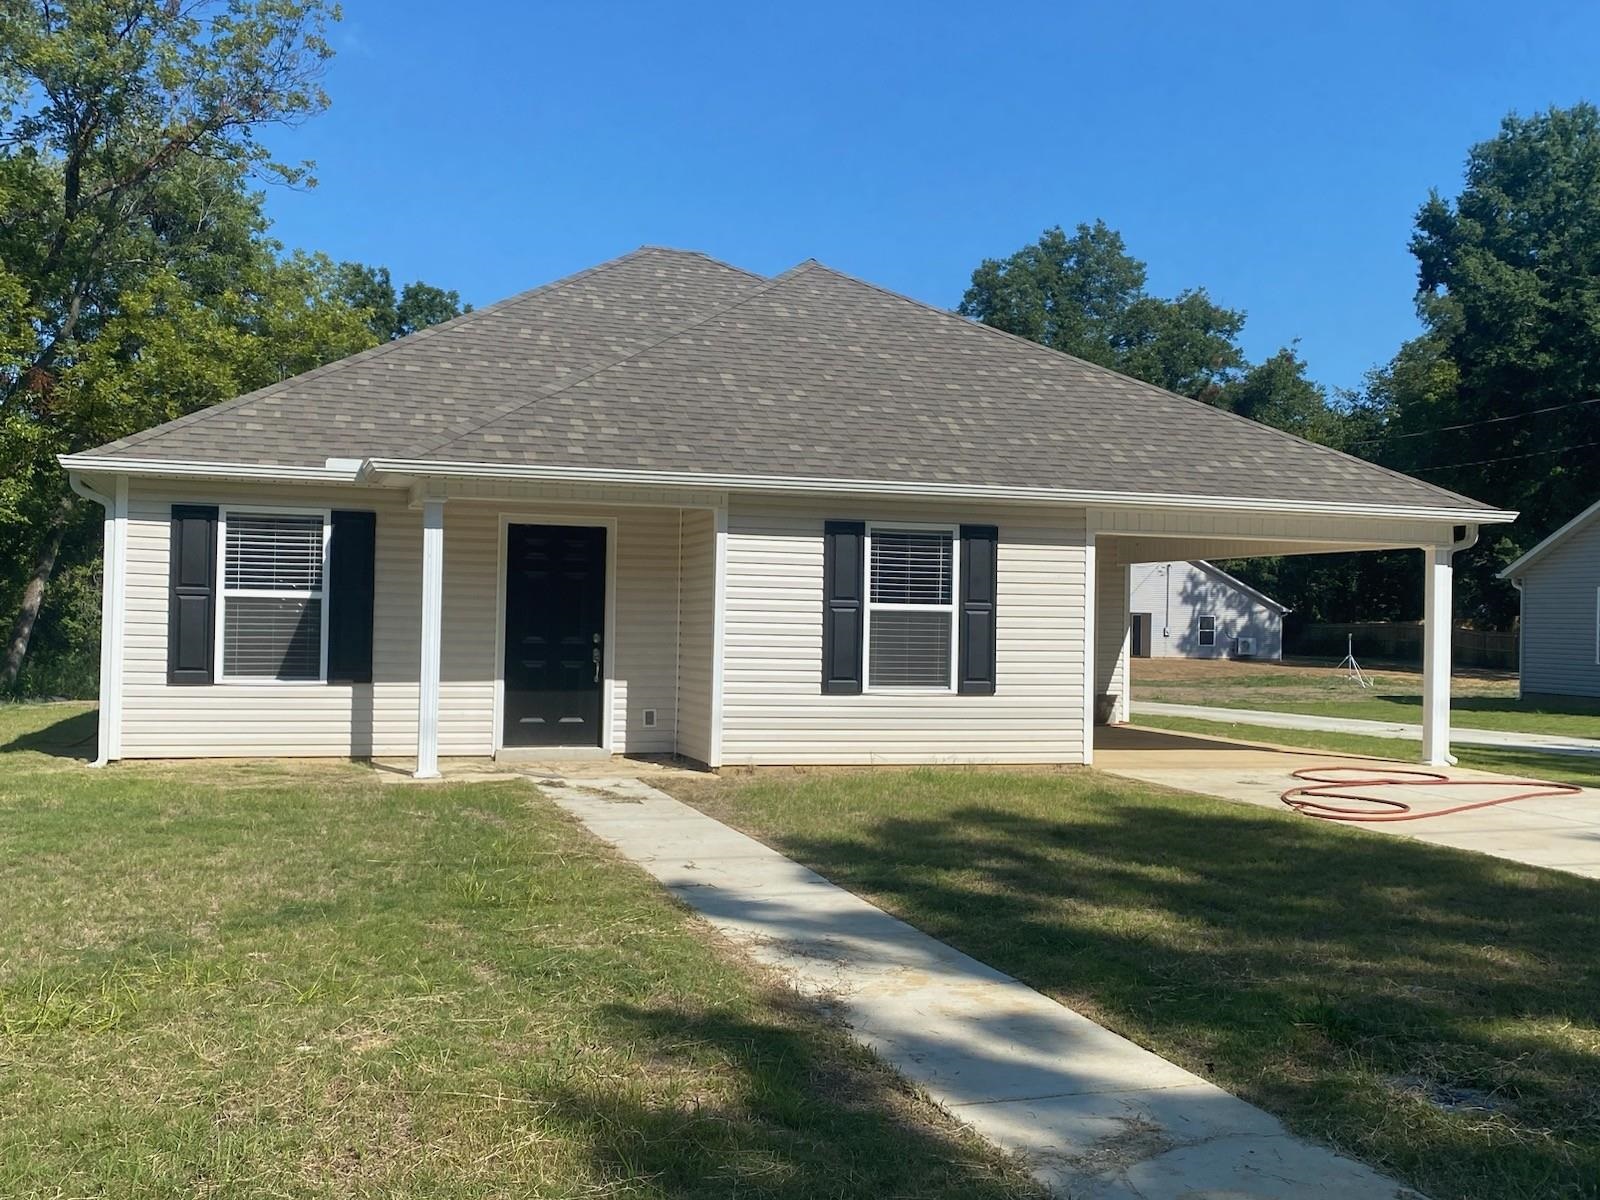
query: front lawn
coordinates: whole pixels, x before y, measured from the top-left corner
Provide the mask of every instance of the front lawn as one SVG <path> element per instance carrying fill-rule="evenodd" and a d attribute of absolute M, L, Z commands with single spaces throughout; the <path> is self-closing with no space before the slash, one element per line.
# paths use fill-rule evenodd
<path fill-rule="evenodd" d="M 1027 772 L 925 769 L 912 771 L 767 773 L 677 785 L 679 796 L 755 835 L 903 918 L 1281 1116 L 1298 1132 L 1328 1141 L 1442 1200 L 1600 1197 L 1600 882 L 1072 770 Z"/>
<path fill-rule="evenodd" d="M 1037 1196 L 1020 1170 L 916 1098 L 833 1027 L 721 947 L 710 932 L 521 781 L 440 787 L 382 783 L 377 772 L 348 764 L 125 765 L 90 772 L 94 725 L 81 706 L 0 707 L 0 1195 L 8 1197 L 879 1197 Z"/>
<path fill-rule="evenodd" d="M 1132 699 L 1136 700 L 1421 724 L 1421 674 L 1416 670 L 1386 667 L 1366 672 L 1376 686 L 1362 690 L 1341 671 L 1324 666 L 1224 660 L 1134 659 Z M 1518 699 L 1516 677 L 1489 672 L 1460 672 L 1452 682 L 1452 720 L 1457 727 L 1570 736 L 1600 739 L 1600 700 L 1544 696 Z"/>

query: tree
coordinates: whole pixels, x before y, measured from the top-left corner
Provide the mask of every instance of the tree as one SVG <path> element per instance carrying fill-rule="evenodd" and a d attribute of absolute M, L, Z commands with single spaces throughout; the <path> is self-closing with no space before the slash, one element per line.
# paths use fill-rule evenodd
<path fill-rule="evenodd" d="M 337 290 L 347 303 L 366 312 L 371 331 L 378 341 L 387 341 L 402 337 L 471 311 L 471 305 L 463 306 L 458 292 L 444 289 L 421 281 L 410 282 L 397 294 L 388 268 L 346 261 L 338 266 L 335 273 Z"/>
<path fill-rule="evenodd" d="M 1306 365 L 1293 347 L 1284 347 L 1271 357 L 1246 369 L 1223 384 L 1215 401 L 1217 405 L 1244 417 L 1294 433 L 1309 440 L 1332 444 L 1338 439 L 1338 415 L 1330 408 L 1325 390 L 1306 376 Z"/>
<path fill-rule="evenodd" d="M 276 163 L 257 138 L 268 127 L 295 123 L 322 110 L 328 103 L 318 81 L 331 52 L 323 33 L 337 13 L 321 0 L 76 0 L 0 0 L 0 322 L 0 460 L 9 481 L 0 518 L 30 542 L 18 611 L 0 668 L 0 688 L 14 682 L 76 506 L 52 458 L 137 429 L 142 410 L 104 403 L 105 389 L 71 384 L 69 377 L 119 319 L 134 319 L 123 300 L 139 296 L 151 315 L 164 303 L 224 292 L 258 261 L 263 220 L 247 185 L 251 179 L 309 183 L 309 164 Z"/>
<path fill-rule="evenodd" d="M 1244 323 L 1244 313 L 1214 304 L 1203 289 L 1188 290 L 1168 301 L 1146 293 L 1146 264 L 1128 254 L 1121 235 L 1098 220 L 1092 225 L 1079 224 L 1071 237 L 1059 226 L 1046 230 L 1040 239 L 1003 260 L 987 259 L 975 270 L 958 312 L 983 323 L 1195 398 L 1214 399 L 1223 382 L 1245 362 L 1235 340 Z"/>
<path fill-rule="evenodd" d="M 1515 613 L 1515 594 L 1494 577 L 1499 568 L 1593 501 L 1600 492 L 1600 403 L 1600 356 L 1600 109 L 1582 103 L 1524 118 L 1508 115 L 1495 138 L 1471 147 L 1463 189 L 1452 202 L 1434 192 L 1418 213 L 1411 248 L 1418 262 L 1418 310 L 1428 332 L 1406 345 L 1370 385 L 1383 416 L 1383 439 L 1375 448 L 1381 461 L 1457 491 L 1523 513 L 1514 527 L 1486 531 L 1488 545 L 1462 562 L 1461 589 L 1468 612 L 1485 621 L 1507 623 Z"/>

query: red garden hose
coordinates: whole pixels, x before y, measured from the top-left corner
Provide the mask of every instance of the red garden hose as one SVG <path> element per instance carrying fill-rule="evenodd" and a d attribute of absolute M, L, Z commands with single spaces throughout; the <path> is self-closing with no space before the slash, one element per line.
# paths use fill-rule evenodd
<path fill-rule="evenodd" d="M 1372 775 L 1367 767 L 1324 766 L 1293 771 L 1292 777 L 1306 782 L 1282 792 L 1281 801 L 1299 813 L 1320 819 L 1364 823 L 1394 822 L 1426 819 L 1530 799 L 1583 794 L 1583 788 L 1574 785 L 1518 779 L 1453 779 L 1434 771 L 1399 768 L 1388 769 L 1381 775 Z M 1402 786 L 1521 788 L 1516 793 L 1431 811 L 1415 812 L 1403 801 L 1346 790 L 1398 787 Z M 1362 809 L 1328 802 L 1338 800 L 1369 806 Z"/>

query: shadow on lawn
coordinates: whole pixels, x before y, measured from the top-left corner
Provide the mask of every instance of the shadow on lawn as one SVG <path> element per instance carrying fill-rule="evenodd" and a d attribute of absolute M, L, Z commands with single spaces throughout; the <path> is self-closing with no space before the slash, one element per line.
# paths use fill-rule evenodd
<path fill-rule="evenodd" d="M 867 1067 L 817 1029 L 815 1014 L 798 1009 L 799 1001 L 780 992 L 772 1021 L 752 1020 L 726 1012 L 615 1004 L 600 1010 L 620 1040 L 647 1045 L 656 1085 L 680 1071 L 686 1080 L 704 1081 L 708 1072 L 727 1082 L 723 1094 L 708 1096 L 690 1091 L 666 1103 L 641 1104 L 624 1088 L 605 1086 L 559 1093 L 555 1112 L 587 1133 L 597 1173 L 616 1181 L 650 1181 L 643 1194 L 685 1198 L 743 1196 L 788 1200 L 808 1200 L 819 1195 L 900 1196 L 948 1195 L 998 1200 L 1040 1194 L 1019 1165 L 998 1169 L 972 1146 L 917 1119 L 888 1072 Z"/>
<path fill-rule="evenodd" d="M 34 752 L 56 757 L 90 761 L 96 757 L 98 724 L 96 711 L 91 710 L 63 717 L 47 725 L 18 733 L 9 741 L 0 745 L 0 753 L 15 752 Z"/>
<path fill-rule="evenodd" d="M 878 901 L 928 932 L 1096 1016 L 1287 1117 L 1299 1130 L 1335 1141 L 1441 1195 L 1583 1195 L 1600 1175 L 1600 1140 L 1593 1117 L 1600 1094 L 1600 1059 L 1588 1049 L 1600 1024 L 1600 883 L 1406 842 L 1278 819 L 1209 813 L 1172 800 L 1141 801 L 1113 791 L 1070 798 L 1061 820 L 1018 811 L 1016 806 L 968 804 L 931 816 L 882 816 L 841 837 L 774 835 L 775 844 L 833 880 Z M 1446 1117 L 1419 1099 L 1404 1119 L 1392 1119 L 1407 1097 L 1384 1080 L 1421 1076 L 1426 1083 L 1490 1092 L 1501 1107 L 1496 1116 Z"/>

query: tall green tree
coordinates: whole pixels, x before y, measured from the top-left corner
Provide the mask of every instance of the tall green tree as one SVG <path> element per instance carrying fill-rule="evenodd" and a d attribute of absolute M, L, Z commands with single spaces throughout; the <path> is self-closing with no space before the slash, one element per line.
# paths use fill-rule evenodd
<path fill-rule="evenodd" d="M 396 339 L 471 311 L 471 305 L 463 305 L 458 292 L 444 289 L 422 281 L 413 281 L 397 291 L 388 268 L 346 261 L 337 267 L 335 274 L 337 290 L 351 306 L 365 311 L 372 334 L 380 342 Z"/>
<path fill-rule="evenodd" d="M 249 186 L 254 179 L 307 184 L 310 165 L 276 162 L 258 138 L 270 127 L 293 124 L 321 111 L 328 101 L 318 81 L 331 51 L 324 32 L 338 12 L 320 0 L 0 0 L 0 383 L 0 463 L 10 479 L 0 517 L 8 537 L 25 543 L 26 574 L 0 670 L 0 688 L 14 682 L 76 506 L 52 458 L 137 429 L 146 412 L 108 400 L 105 388 L 88 385 L 92 361 L 116 356 L 99 344 L 120 320 L 137 320 L 138 304 L 181 306 L 237 287 L 239 277 L 259 267 L 263 219 Z"/>
<path fill-rule="evenodd" d="M 1590 103 L 1525 117 L 1507 116 L 1496 137 L 1470 148 L 1462 191 L 1451 201 L 1434 192 L 1418 213 L 1411 248 L 1418 262 L 1418 310 L 1427 329 L 1371 380 L 1372 402 L 1382 415 L 1382 439 L 1371 448 L 1383 462 L 1476 498 L 1523 513 L 1515 526 L 1486 529 L 1487 547 L 1463 559 L 1461 580 L 1466 612 L 1481 620 L 1506 624 L 1516 613 L 1515 595 L 1493 577 L 1500 567 L 1600 496 L 1600 403 L 1600 333 L 1600 110 Z"/>
<path fill-rule="evenodd" d="M 1244 323 L 1244 313 L 1216 305 L 1202 289 L 1187 290 L 1171 300 L 1151 296 L 1146 290 L 1146 265 L 1128 253 L 1120 234 L 1098 219 L 1093 225 L 1079 224 L 1070 236 L 1059 225 L 1005 259 L 987 259 L 976 269 L 958 310 L 964 316 L 1192 397 L 1214 400 L 1227 379 L 1245 363 L 1236 339 Z"/>

